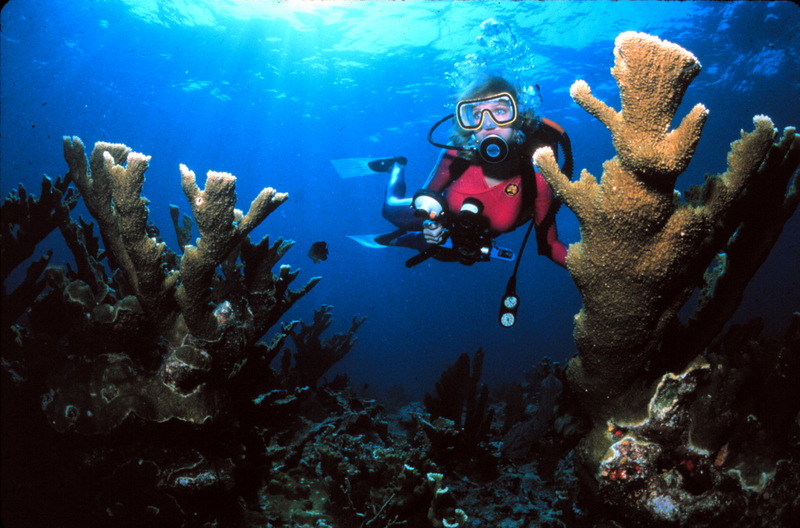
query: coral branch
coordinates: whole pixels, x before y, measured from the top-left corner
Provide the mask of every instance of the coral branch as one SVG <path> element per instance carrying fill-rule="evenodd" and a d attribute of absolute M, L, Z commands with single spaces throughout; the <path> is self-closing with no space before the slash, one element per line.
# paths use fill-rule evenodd
<path fill-rule="evenodd" d="M 183 248 L 191 243 L 191 230 L 193 223 L 192 218 L 185 214 L 184 213 L 181 219 L 179 208 L 174 205 L 170 205 L 170 214 L 180 250 L 183 253 Z M 179 217 L 181 221 L 179 225 Z"/>
<path fill-rule="evenodd" d="M 181 266 L 182 284 L 177 288 L 176 296 L 187 325 L 192 333 L 204 339 L 213 340 L 219 336 L 211 295 L 210 283 L 217 266 L 225 260 L 229 253 L 241 243 L 245 236 L 282 203 L 289 197 L 287 193 L 278 193 L 272 188 L 263 189 L 256 199 L 252 202 L 250 210 L 238 223 L 234 222 L 235 186 L 236 178 L 228 173 L 209 171 L 204 191 L 200 190 L 195 183 L 195 173 L 182 164 L 180 168 L 183 190 L 191 206 L 201 236 L 196 246 L 185 246 Z"/>
<path fill-rule="evenodd" d="M 627 32 L 617 37 L 613 73 L 621 92 L 622 110 L 616 113 L 593 97 L 583 81 L 573 84 L 572 93 L 578 103 L 603 122 L 610 129 L 618 155 L 605 163 L 601 184 L 584 171 L 579 182 L 571 183 L 557 169 L 551 152 L 541 148 L 533 157 L 547 181 L 581 222 L 581 241 L 571 246 L 566 262 L 583 298 L 583 307 L 575 319 L 575 339 L 581 354 L 568 364 L 567 375 L 573 388 L 586 398 L 586 405 L 596 409 L 626 390 L 641 374 L 646 365 L 663 355 L 666 330 L 676 328 L 678 310 L 688 300 L 716 255 L 725 249 L 734 232 L 747 234 L 749 225 L 756 226 L 754 215 L 742 216 L 749 206 L 758 209 L 756 189 L 773 183 L 778 190 L 771 206 L 778 209 L 789 177 L 797 167 L 792 138 L 774 146 L 775 132 L 771 121 L 762 115 L 755 118 L 755 130 L 733 143 L 726 174 L 709 178 L 701 190 L 693 191 L 689 204 L 677 201 L 673 183 L 692 157 L 708 110 L 697 104 L 675 131 L 668 130 L 687 87 L 701 67 L 693 55 L 680 47 L 645 34 Z M 769 220 L 770 232 L 778 232 L 788 215 L 777 215 Z M 740 293 L 754 270 L 751 266 L 734 287 Z M 731 307 L 739 303 L 730 292 L 725 303 Z M 775 168 L 785 158 L 785 168 L 779 171 Z M 766 157 L 772 150 L 775 161 Z"/>
<path fill-rule="evenodd" d="M 217 309 L 222 300 L 213 298 L 213 284 L 217 267 L 225 263 L 229 270 L 235 264 L 227 261 L 238 247 L 250 247 L 247 235 L 289 197 L 270 188 L 263 189 L 252 203 L 247 214 L 243 215 L 234 209 L 236 179 L 232 174 L 209 171 L 204 189 L 197 188 L 195 174 L 184 165 L 180 166 L 182 187 L 189 202 L 200 233 L 196 246 L 188 245 L 191 219 L 184 215 L 182 228 L 178 227 L 178 209 L 173 207 L 171 214 L 184 254 L 180 261 L 180 270 L 170 266 L 175 257 L 160 240 L 152 237 L 148 229 L 148 202 L 141 194 L 150 157 L 134 152 L 122 144 L 97 143 L 87 164 L 83 144 L 79 138 L 64 138 L 65 157 L 70 167 L 69 175 L 81 192 L 92 215 L 97 220 L 112 265 L 121 268 L 143 308 L 157 323 L 169 342 L 177 344 L 183 340 L 187 330 L 196 338 L 212 341 L 219 339 L 221 331 Z M 292 244 L 286 244 L 266 252 L 269 258 L 263 259 L 262 251 L 244 251 L 250 262 L 246 267 L 247 292 L 240 292 L 262 306 L 249 312 L 259 312 L 254 325 L 248 326 L 248 341 L 254 342 L 300 297 L 310 290 L 318 279 L 313 280 L 299 291 L 289 291 L 288 286 L 297 274 L 282 268 L 279 277 L 273 277 L 270 269 Z"/>
<path fill-rule="evenodd" d="M 589 113 L 596 118 L 608 128 L 613 127 L 618 120 L 618 115 L 615 110 L 593 96 L 590 88 L 586 82 L 582 80 L 577 80 L 570 88 L 570 95 L 576 103 Z"/>
<path fill-rule="evenodd" d="M 670 192 L 676 178 L 687 166 L 693 155 L 708 113 L 703 105 L 696 105 L 675 131 L 667 132 L 688 86 L 700 71 L 699 61 L 689 52 L 676 45 L 642 33 L 626 32 L 618 36 L 615 43 L 615 65 L 611 71 L 620 89 L 622 109 L 617 113 L 593 97 L 587 83 L 577 80 L 570 91 L 576 102 L 601 121 L 611 132 L 620 162 L 624 168 L 636 173 L 638 177 L 660 183 L 663 192 Z"/>
<path fill-rule="evenodd" d="M 36 245 L 43 240 L 60 224 L 61 218 L 69 213 L 77 203 L 77 194 L 71 186 L 72 178 L 68 175 L 64 178 L 59 178 L 54 182 L 46 175 L 42 180 L 40 198 L 30 195 L 20 183 L 17 189 L 12 191 L 4 201 L 0 210 L 0 248 L 2 248 L 1 277 L 3 282 L 14 269 L 24 261 L 32 256 Z"/>
<path fill-rule="evenodd" d="M 79 190 L 92 216 L 96 219 L 112 264 L 121 268 L 146 312 L 152 316 L 165 333 L 169 333 L 177 318 L 177 310 L 172 292 L 178 277 L 176 272 L 166 270 L 162 259 L 166 250 L 165 245 L 147 234 L 148 201 L 140 196 L 150 157 L 132 151 L 124 145 L 100 142 L 96 143 L 87 166 L 84 146 L 79 137 L 64 137 L 64 156 L 70 168 L 69 173 Z"/>
<path fill-rule="evenodd" d="M 705 284 L 694 312 L 686 325 L 676 337 L 676 342 L 672 348 L 682 351 L 687 358 L 701 352 L 722 329 L 740 304 L 746 286 L 766 259 L 781 233 L 786 222 L 795 212 L 798 206 L 797 193 L 798 181 L 797 168 L 800 163 L 800 140 L 792 127 L 787 127 L 781 140 L 776 144 L 770 146 L 768 155 L 751 181 L 758 183 L 747 187 L 747 201 L 740 208 L 740 214 L 732 218 L 728 227 L 723 233 L 726 237 L 721 252 L 716 256 L 720 264 L 705 273 Z M 714 183 L 718 177 L 710 177 L 704 186 L 687 191 L 687 200 L 708 202 L 712 194 L 719 193 L 719 184 Z M 739 180 L 754 168 L 751 163 L 742 168 L 745 160 L 729 159 L 729 174 L 734 164 L 738 166 Z M 750 153 L 741 151 L 738 140 L 733 147 L 738 157 L 748 157 Z M 762 133 L 765 138 L 769 137 L 768 125 L 772 123 L 763 121 Z"/>
<path fill-rule="evenodd" d="M 330 368 L 344 357 L 352 348 L 356 341 L 355 334 L 360 326 L 367 318 L 354 316 L 350 330 L 345 334 L 336 334 L 328 339 L 322 339 L 321 335 L 330 327 L 332 320 L 332 306 L 324 305 L 314 312 L 314 322 L 310 325 L 300 322 L 298 331 L 289 334 L 297 348 L 294 355 L 296 382 L 300 385 L 305 385 L 315 388 L 317 382 Z"/>
<path fill-rule="evenodd" d="M 533 162 L 542 169 L 542 173 L 548 175 L 548 181 L 555 195 L 576 214 L 579 219 L 585 218 L 588 212 L 585 206 L 589 197 L 593 196 L 597 191 L 597 179 L 584 169 L 581 173 L 580 178 L 577 182 L 571 182 L 568 176 L 561 172 L 552 150 L 548 147 L 542 147 L 533 153 Z"/>

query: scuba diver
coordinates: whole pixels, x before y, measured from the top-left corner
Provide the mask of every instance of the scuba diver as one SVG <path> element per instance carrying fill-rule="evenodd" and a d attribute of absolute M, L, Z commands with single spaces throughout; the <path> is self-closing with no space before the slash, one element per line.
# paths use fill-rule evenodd
<path fill-rule="evenodd" d="M 515 325 L 520 302 L 516 290 L 516 277 L 523 251 L 534 226 L 539 252 L 564 268 L 568 248 L 558 238 L 555 220 L 558 205 L 548 184 L 533 166 L 532 155 L 537 148 L 549 145 L 557 156 L 559 146 L 564 155 L 562 170 L 571 180 L 573 164 L 570 140 L 563 128 L 550 120 L 536 116 L 533 110 L 521 107 L 517 91 L 512 83 L 499 76 L 487 76 L 471 84 L 460 97 L 454 112 L 435 123 L 428 134 L 429 143 L 445 150 L 424 187 L 407 199 L 404 173 L 407 160 L 402 157 L 369 161 L 370 170 L 390 173 L 382 211 L 384 217 L 396 226 L 397 230 L 374 238 L 375 244 L 415 248 L 421 252 L 405 263 L 409 268 L 432 257 L 444 261 L 455 261 L 468 265 L 494 258 L 516 262 L 500 304 L 499 323 L 506 329 Z M 496 246 L 494 240 L 500 234 L 510 232 L 527 223 L 529 225 L 517 256 L 510 250 Z M 456 125 L 449 145 L 437 142 L 432 136 L 439 126 L 451 119 Z"/>
<path fill-rule="evenodd" d="M 499 76 L 487 76 L 472 83 L 460 97 L 454 113 L 433 124 L 427 139 L 435 146 L 445 149 L 424 187 L 411 198 L 407 198 L 404 172 L 407 161 L 404 157 L 375 160 L 368 163 L 372 171 L 390 173 L 382 212 L 384 217 L 399 229 L 374 238 L 379 245 L 415 248 L 421 252 L 406 263 L 410 268 L 430 257 L 446 261 L 456 261 L 468 265 L 493 258 L 517 261 L 512 279 L 514 281 L 519 260 L 512 251 L 494 246 L 494 239 L 531 221 L 520 250 L 521 255 L 531 230 L 535 225 L 539 252 L 564 268 L 567 248 L 558 238 L 555 220 L 558 203 L 545 180 L 534 168 L 531 157 L 536 148 L 549 145 L 557 156 L 559 145 L 564 155 L 563 172 L 571 177 L 572 157 L 570 141 L 562 127 L 547 119 L 541 118 L 519 104 L 518 92 L 512 83 Z M 449 145 L 440 143 L 432 138 L 439 125 L 451 120 L 456 126 Z"/>

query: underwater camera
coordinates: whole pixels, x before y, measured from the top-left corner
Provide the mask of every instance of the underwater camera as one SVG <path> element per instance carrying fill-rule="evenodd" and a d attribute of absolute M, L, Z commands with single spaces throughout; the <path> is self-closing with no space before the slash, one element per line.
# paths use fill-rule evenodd
<path fill-rule="evenodd" d="M 437 193 L 422 189 L 415 194 L 412 201 L 416 216 L 423 218 L 425 222 L 438 222 L 445 230 L 446 238 L 444 242 L 430 247 L 406 261 L 406 267 L 412 267 L 432 257 L 442 261 L 457 261 L 465 265 L 471 265 L 477 262 L 495 259 L 510 261 L 516 260 L 516 256 L 512 250 L 495 246 L 489 231 L 489 220 L 482 214 L 484 207 L 481 201 L 471 196 L 465 199 L 458 213 L 454 214 L 448 212 L 448 207 L 443 197 Z M 499 322 L 505 329 L 516 325 L 519 299 L 516 293 L 516 279 L 517 261 L 514 272 L 509 281 L 501 302 Z M 525 239 L 530 232 L 530 227 Z"/>
<path fill-rule="evenodd" d="M 483 205 L 477 198 L 469 197 L 464 201 L 460 210 L 454 214 L 448 211 L 447 205 L 442 196 L 437 193 L 423 189 L 414 195 L 412 202 L 416 215 L 428 221 L 438 222 L 445 228 L 447 237 L 442 244 L 433 246 L 406 262 L 407 267 L 411 267 L 431 257 L 444 261 L 457 261 L 465 265 L 469 265 L 494 258 L 505 260 L 514 260 L 515 256 L 512 250 L 494 247 L 489 228 L 489 221 L 483 214 Z"/>
<path fill-rule="evenodd" d="M 489 220 L 482 214 L 484 205 L 477 199 L 469 196 L 464 201 L 458 214 L 453 217 L 447 226 L 453 243 L 453 248 L 456 253 L 457 260 L 463 264 L 470 265 L 479 261 L 488 261 L 492 253 L 492 239 L 489 233 Z"/>

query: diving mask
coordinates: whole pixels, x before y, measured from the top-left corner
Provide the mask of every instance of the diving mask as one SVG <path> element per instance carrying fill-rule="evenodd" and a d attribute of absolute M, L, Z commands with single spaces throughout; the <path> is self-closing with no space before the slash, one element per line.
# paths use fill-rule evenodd
<path fill-rule="evenodd" d="M 492 120 L 497 126 L 506 126 L 511 124 L 517 119 L 517 108 L 515 100 L 510 93 L 502 93 L 479 98 L 460 101 L 457 105 L 455 114 L 459 125 L 462 129 L 470 131 L 478 130 L 485 126 L 487 118 Z"/>
<path fill-rule="evenodd" d="M 518 112 L 515 100 L 511 94 L 504 92 L 498 94 L 472 99 L 462 100 L 457 104 L 455 115 L 458 125 L 463 129 L 469 131 L 476 131 L 483 128 L 489 130 L 488 124 L 492 123 L 498 126 L 508 126 L 516 121 Z M 483 161 L 493 164 L 501 163 L 506 160 L 512 148 L 505 139 L 499 135 L 489 134 L 479 140 L 473 137 L 473 143 L 465 146 L 449 145 L 437 142 L 433 138 L 434 131 L 442 124 L 452 118 L 453 113 L 440 120 L 432 126 L 428 134 L 428 139 L 431 144 L 440 148 L 477 152 Z M 520 144 L 524 140 L 524 136 L 518 131 L 517 140 Z"/>

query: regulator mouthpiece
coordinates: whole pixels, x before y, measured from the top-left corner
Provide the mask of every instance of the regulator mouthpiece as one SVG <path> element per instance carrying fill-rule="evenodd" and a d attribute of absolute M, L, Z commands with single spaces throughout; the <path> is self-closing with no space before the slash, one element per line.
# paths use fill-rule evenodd
<path fill-rule="evenodd" d="M 497 135 L 490 135 L 481 140 L 478 146 L 478 151 L 482 159 L 487 162 L 496 164 L 505 161 L 509 153 L 509 145 L 503 138 Z"/>

